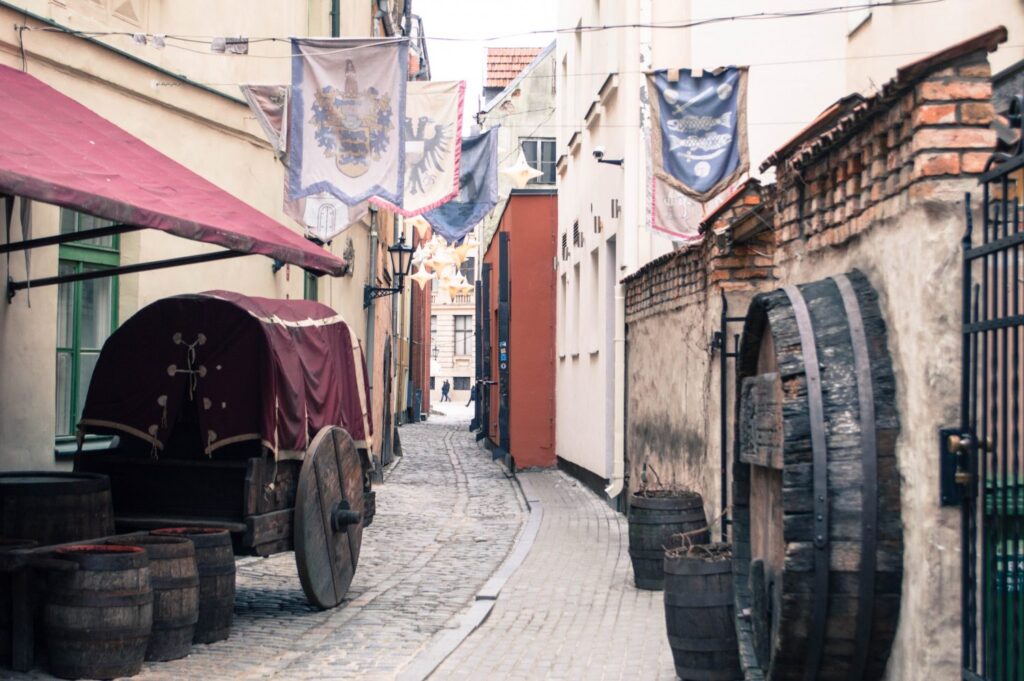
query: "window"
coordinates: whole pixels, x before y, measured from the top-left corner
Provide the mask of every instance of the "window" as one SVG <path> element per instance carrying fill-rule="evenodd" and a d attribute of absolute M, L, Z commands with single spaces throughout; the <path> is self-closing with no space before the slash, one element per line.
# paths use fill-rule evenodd
<path fill-rule="evenodd" d="M 72 437 L 82 410 L 93 370 L 103 343 L 117 325 L 117 280 L 114 276 L 61 284 L 58 288 L 57 318 L 56 395 L 56 415 L 55 432 L 58 439 Z M 60 245 L 58 273 L 64 275 L 108 269 L 120 264 L 118 236 L 108 236 Z M 114 224 L 95 217 L 67 210 L 61 210 L 60 231 L 65 234 L 89 230 Z"/>
<path fill-rule="evenodd" d="M 472 337 L 471 320 L 471 315 L 454 315 L 455 331 L 455 355 L 462 356 L 469 355 L 471 346 L 470 339 Z"/>
<path fill-rule="evenodd" d="M 555 167 L 556 163 L 555 148 L 555 140 L 551 138 L 528 138 L 521 141 L 522 148 L 528 165 L 542 172 L 541 176 L 530 180 L 528 184 L 555 184 Z"/>
<path fill-rule="evenodd" d="M 466 258 L 459 268 L 459 272 L 466 278 L 467 282 L 471 285 L 475 284 L 475 258 L 471 256 Z"/>
<path fill-rule="evenodd" d="M 463 376 L 457 376 L 453 378 L 453 388 L 456 390 L 470 390 L 470 378 Z"/>
<path fill-rule="evenodd" d="M 432 376 L 429 379 L 429 389 L 434 391 L 435 387 L 435 378 L 436 377 Z"/>
<path fill-rule="evenodd" d="M 304 272 L 303 282 L 304 286 L 303 296 L 305 300 L 318 301 L 318 277 L 310 272 Z"/>

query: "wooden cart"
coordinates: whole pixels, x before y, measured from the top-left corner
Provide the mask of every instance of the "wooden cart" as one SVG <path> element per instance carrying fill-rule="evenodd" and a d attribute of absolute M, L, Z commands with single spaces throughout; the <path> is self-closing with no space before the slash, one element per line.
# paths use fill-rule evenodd
<path fill-rule="evenodd" d="M 372 431 L 363 351 L 345 323 L 332 309 L 314 302 L 259 299 L 221 291 L 160 300 L 138 312 L 108 339 L 98 359 L 79 427 L 80 436 L 117 435 L 117 445 L 103 452 L 78 452 L 75 470 L 104 473 L 110 477 L 116 527 L 121 531 L 183 525 L 225 527 L 231 531 L 236 555 L 269 555 L 294 549 L 301 584 L 310 602 L 323 609 L 339 605 L 349 588 L 357 565 L 363 528 L 373 519 Z"/>

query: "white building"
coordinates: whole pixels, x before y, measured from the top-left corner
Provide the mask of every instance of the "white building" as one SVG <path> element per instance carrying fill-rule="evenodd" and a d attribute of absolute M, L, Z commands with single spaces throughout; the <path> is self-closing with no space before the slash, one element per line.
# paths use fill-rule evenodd
<path fill-rule="evenodd" d="M 759 163 L 812 121 L 825 108 L 852 89 L 868 92 L 902 64 L 1003 23 L 1009 28 L 1011 46 L 1024 34 L 1024 14 L 1018 2 L 951 0 L 935 4 L 910 3 L 867 9 L 767 19 L 741 18 L 745 15 L 794 10 L 792 3 L 773 0 L 752 6 L 739 0 L 660 2 L 649 0 L 561 0 L 558 25 L 582 29 L 559 34 L 557 48 L 557 170 L 559 213 L 556 444 L 559 462 L 613 498 L 622 491 L 624 472 L 624 327 L 618 281 L 673 247 L 671 241 L 648 230 L 648 149 L 641 126 L 641 95 L 647 70 L 666 68 L 713 68 L 726 65 L 749 65 L 748 130 L 750 163 L 754 177 Z M 993 55 L 994 72 L 1019 59 L 1019 51 L 1007 49 Z M 831 0 L 801 2 L 800 11 L 836 7 Z M 630 27 L 589 31 L 585 27 L 625 25 Z M 601 164 L 593 154 L 599 147 L 605 154 Z M 717 441 L 693 445 L 717 448 Z"/>

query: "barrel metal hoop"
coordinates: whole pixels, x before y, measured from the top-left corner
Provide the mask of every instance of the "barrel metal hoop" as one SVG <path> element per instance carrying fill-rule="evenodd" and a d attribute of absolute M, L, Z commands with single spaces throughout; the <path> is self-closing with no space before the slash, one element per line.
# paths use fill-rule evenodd
<path fill-rule="evenodd" d="M 804 681 L 815 681 L 822 659 L 826 634 L 828 610 L 829 564 L 829 509 L 827 464 L 828 460 L 820 368 L 810 313 L 802 294 L 795 286 L 790 285 L 783 288 L 790 301 L 800 338 L 806 380 L 813 458 L 814 530 L 813 543 L 815 548 L 813 621 L 808 638 L 807 654 L 803 676 Z"/>
<path fill-rule="evenodd" d="M 877 536 L 877 442 L 874 399 L 870 357 L 860 304 L 851 283 L 845 274 L 833 278 L 840 292 L 849 324 L 857 380 L 862 450 L 862 543 L 854 653 L 848 677 L 849 681 L 862 681 L 865 675 L 873 614 L 875 587 Z"/>
<path fill-rule="evenodd" d="M 677 593 L 666 591 L 664 593 L 664 601 L 665 605 L 697 608 L 705 608 L 727 606 L 733 605 L 733 595 L 731 591 L 718 591 L 694 593 L 690 592 L 684 593 Z"/>
<path fill-rule="evenodd" d="M 668 639 L 671 647 L 676 650 L 691 652 L 731 652 L 736 650 L 736 640 L 735 636 L 718 638 L 690 638 L 673 636 L 669 635 Z"/>

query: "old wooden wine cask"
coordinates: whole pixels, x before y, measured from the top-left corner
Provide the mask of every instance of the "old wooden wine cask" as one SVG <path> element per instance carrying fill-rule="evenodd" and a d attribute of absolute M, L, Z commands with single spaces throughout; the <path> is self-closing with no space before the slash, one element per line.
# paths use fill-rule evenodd
<path fill-rule="evenodd" d="M 188 538 L 151 535 L 111 540 L 110 544 L 139 546 L 145 550 L 149 558 L 151 582 L 154 596 L 153 609 L 153 628 L 146 651 L 145 660 L 162 661 L 176 659 L 186 656 L 191 648 L 198 618 L 199 598 L 199 579 L 194 545 Z"/>
<path fill-rule="evenodd" d="M 900 514 L 900 487 L 895 450 L 898 427 L 894 376 L 887 348 L 886 330 L 875 292 L 865 276 L 857 271 L 797 287 L 792 286 L 755 297 L 747 314 L 738 362 L 739 395 L 734 482 L 734 569 L 737 612 L 750 612 L 749 620 L 740 620 L 739 640 L 749 679 L 812 681 L 872 681 L 882 678 L 894 636 L 900 604 L 903 547 Z"/>
<path fill-rule="evenodd" d="M 230 532 L 224 529 L 199 527 L 180 527 L 154 530 L 151 534 L 158 536 L 186 537 L 194 543 L 199 583 L 199 595 L 198 618 L 193 639 L 193 643 L 211 643 L 229 638 L 234 608 L 236 570 Z"/>
<path fill-rule="evenodd" d="M 75 542 L 114 534 L 114 526 L 109 479 L 105 475 L 84 473 L 43 472 L 0 473 L 0 535 L 35 540 L 41 545 Z"/>
<path fill-rule="evenodd" d="M 2 558 L 3 554 L 19 549 L 28 549 L 37 545 L 36 541 L 0 537 L 0 666 L 9 667 L 12 661 L 13 630 L 12 626 L 15 601 L 14 588 L 26 588 L 27 582 L 17 584 L 12 566 L 6 563 Z"/>
<path fill-rule="evenodd" d="M 678 678 L 684 681 L 741 681 L 744 675 L 740 668 L 734 616 L 732 564 L 730 547 L 726 544 L 712 544 L 670 549 L 664 553 L 664 603 L 667 632 Z"/>
<path fill-rule="evenodd" d="M 649 490 L 633 493 L 628 521 L 629 533 L 629 552 L 634 572 L 634 583 L 639 589 L 658 590 L 663 588 L 663 562 L 665 549 L 679 543 L 672 537 L 677 534 L 695 532 L 689 537 L 694 544 L 708 543 L 709 537 L 702 497 L 697 493 L 690 491 Z"/>
<path fill-rule="evenodd" d="M 47 568 L 47 584 L 43 618 L 49 669 L 54 675 L 64 678 L 108 679 L 136 674 L 141 669 L 152 625 L 153 601 L 148 559 L 144 550 L 138 547 L 101 545 L 78 545 L 55 549 L 53 564 L 66 563 L 66 569 Z"/>

